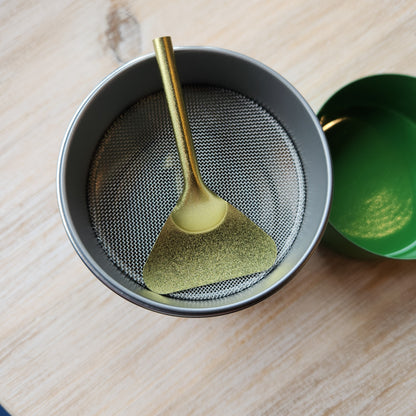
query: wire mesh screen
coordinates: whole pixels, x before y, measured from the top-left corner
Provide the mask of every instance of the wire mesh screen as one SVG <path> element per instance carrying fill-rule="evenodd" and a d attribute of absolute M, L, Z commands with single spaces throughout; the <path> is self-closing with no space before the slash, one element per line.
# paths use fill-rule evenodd
<path fill-rule="evenodd" d="M 289 252 L 302 223 L 306 197 L 304 176 L 300 158 L 290 137 L 280 122 L 258 103 L 234 91 L 208 86 L 184 86 L 184 97 L 202 178 L 209 188 L 236 207 L 273 238 L 277 246 L 278 252 L 275 268 Z M 161 229 L 180 196 L 183 184 L 182 175 L 173 132 L 163 91 L 143 98 L 118 117 L 109 128 L 100 142 L 91 163 L 88 184 L 88 200 L 91 225 L 105 253 L 118 268 L 138 284 L 144 286 L 141 272 Z M 264 272 L 174 293 L 169 296 L 189 300 L 202 300 L 215 299 L 239 292 L 251 286 L 263 278 L 268 272 Z"/>

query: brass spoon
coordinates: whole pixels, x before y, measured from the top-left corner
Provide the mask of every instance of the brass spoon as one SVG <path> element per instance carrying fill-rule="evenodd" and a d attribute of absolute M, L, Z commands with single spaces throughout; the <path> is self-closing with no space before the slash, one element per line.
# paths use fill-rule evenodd
<path fill-rule="evenodd" d="M 208 189 L 202 180 L 197 162 L 175 61 L 174 53 L 170 37 L 162 37 L 153 40 L 155 52 L 161 75 L 175 136 L 184 178 L 184 188 L 181 196 L 161 231 L 144 267 L 143 274 L 144 282 L 149 289 L 160 294 L 165 294 L 192 288 L 264 271 L 273 266 L 277 255 L 277 248 L 272 238 L 234 207 Z"/>

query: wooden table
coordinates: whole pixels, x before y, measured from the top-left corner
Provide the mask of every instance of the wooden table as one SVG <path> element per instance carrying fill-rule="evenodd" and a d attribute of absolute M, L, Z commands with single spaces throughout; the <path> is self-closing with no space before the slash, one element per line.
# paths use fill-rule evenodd
<path fill-rule="evenodd" d="M 416 261 L 386 261 L 374 262 L 347 259 L 320 246 L 296 278 L 279 292 L 254 307 L 230 315 L 204 319 L 173 318 L 141 309 L 117 296 L 93 277 L 76 255 L 65 234 L 58 211 L 55 193 L 55 175 L 58 153 L 67 125 L 84 97 L 106 75 L 127 60 L 152 51 L 152 38 L 170 33 L 176 45 L 210 45 L 235 50 L 264 62 L 287 78 L 317 111 L 331 94 L 346 83 L 369 74 L 392 72 L 416 75 L 416 4 L 414 0 L 402 1 L 369 0 L 353 1 L 204 1 L 154 0 L 38 1 L 17 0 L 0 2 L 1 260 L 0 403 L 14 415 L 379 415 L 416 415 Z"/>

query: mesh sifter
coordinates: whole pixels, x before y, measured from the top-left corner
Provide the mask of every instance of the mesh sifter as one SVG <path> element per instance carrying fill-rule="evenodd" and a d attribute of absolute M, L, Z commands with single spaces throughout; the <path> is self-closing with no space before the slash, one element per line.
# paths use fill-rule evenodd
<path fill-rule="evenodd" d="M 210 189 L 239 209 L 273 238 L 278 248 L 278 255 L 274 267 L 268 271 L 163 296 L 149 291 L 143 283 L 142 272 L 146 260 L 160 231 L 181 193 L 183 182 L 173 131 L 155 59 L 153 54 L 125 65 L 105 79 L 87 98 L 74 118 L 67 132 L 62 149 L 58 169 L 58 196 L 61 212 L 67 232 L 77 252 L 96 276 L 116 292 L 141 306 L 164 313 L 185 316 L 207 316 L 233 311 L 255 303 L 276 290 L 293 276 L 310 254 L 321 236 L 328 214 L 331 189 L 330 161 L 324 137 L 315 116 L 302 97 L 280 76 L 258 62 L 232 52 L 210 48 L 178 48 L 175 53 L 184 88 L 184 97 L 202 177 Z"/>

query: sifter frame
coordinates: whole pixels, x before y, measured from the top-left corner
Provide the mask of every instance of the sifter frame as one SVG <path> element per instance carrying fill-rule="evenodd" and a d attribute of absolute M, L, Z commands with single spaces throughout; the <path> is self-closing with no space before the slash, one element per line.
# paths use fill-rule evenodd
<path fill-rule="evenodd" d="M 183 83 L 208 84 L 234 90 L 255 100 L 276 117 L 287 130 L 297 149 L 304 167 L 306 182 L 306 194 L 305 217 L 294 245 L 301 254 L 290 251 L 281 264 L 262 280 L 242 292 L 221 299 L 202 301 L 186 301 L 155 294 L 140 286 L 121 272 L 106 256 L 100 246 L 88 221 L 87 190 L 89 157 L 97 146 L 98 140 L 92 142 L 76 140 L 79 135 L 101 137 L 115 118 L 142 97 L 160 90 L 162 86 L 154 53 L 136 59 L 122 66 L 104 78 L 83 102 L 74 116 L 65 134 L 59 157 L 57 171 L 57 194 L 59 208 L 66 232 L 76 252 L 89 269 L 99 280 L 116 293 L 134 303 L 148 309 L 170 315 L 192 317 L 221 315 L 251 306 L 269 296 L 293 278 L 313 252 L 321 238 L 328 218 L 331 201 L 332 183 L 332 171 L 329 151 L 324 134 L 317 118 L 307 102 L 293 86 L 279 74 L 256 60 L 232 51 L 209 47 L 181 47 L 174 50 Z M 283 116 L 275 107 L 283 109 L 292 119 L 291 123 L 287 122 L 287 116 Z M 253 83 L 247 80 L 255 80 L 257 89 L 253 94 Z M 212 83 L 212 73 L 216 73 L 216 82 Z M 311 143 L 305 138 L 299 139 L 300 135 L 310 137 Z M 261 89 L 261 100 L 257 95 Z M 84 195 L 82 184 L 85 179 Z"/>

